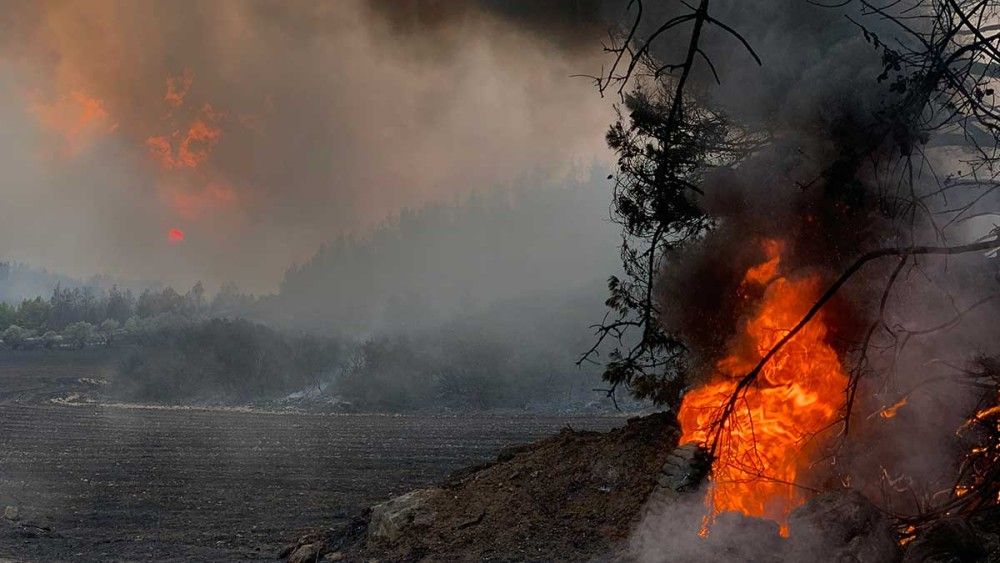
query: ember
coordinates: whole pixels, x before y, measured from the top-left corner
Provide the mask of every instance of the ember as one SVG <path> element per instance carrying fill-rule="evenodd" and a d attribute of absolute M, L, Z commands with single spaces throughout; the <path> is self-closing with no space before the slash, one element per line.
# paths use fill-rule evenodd
<path fill-rule="evenodd" d="M 725 421 L 718 443 L 711 487 L 707 499 L 711 509 L 707 524 L 720 512 L 735 511 L 751 516 L 769 518 L 781 523 L 782 535 L 787 535 L 787 519 L 790 512 L 805 501 L 797 482 L 800 472 L 810 465 L 815 444 L 809 440 L 832 424 L 838 415 L 848 380 L 837 353 L 826 341 L 828 327 L 822 314 L 818 314 L 764 366 L 755 385 L 746 389 L 733 413 Z M 679 415 L 683 431 L 682 442 L 710 443 L 714 435 L 713 423 L 718 420 L 720 409 L 737 389 L 738 383 L 772 347 L 798 323 L 818 297 L 822 288 L 819 275 L 792 277 L 781 271 L 782 242 L 770 240 L 763 244 L 768 260 L 747 270 L 743 282 L 744 290 L 757 286 L 765 288 L 758 307 L 729 343 L 728 352 L 716 365 L 718 371 L 711 383 L 686 393 Z"/>

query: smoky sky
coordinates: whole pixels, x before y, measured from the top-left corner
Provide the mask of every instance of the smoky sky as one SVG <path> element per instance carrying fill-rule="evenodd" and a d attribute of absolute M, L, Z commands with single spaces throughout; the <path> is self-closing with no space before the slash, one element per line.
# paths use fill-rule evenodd
<path fill-rule="evenodd" d="M 4 2 L 0 21 L 0 159 L 5 204 L 0 207 L 0 255 L 76 275 L 107 274 L 177 283 L 234 281 L 253 291 L 273 290 L 287 265 L 308 259 L 321 243 L 345 233 L 364 233 L 401 209 L 458 200 L 476 191 L 579 177 L 609 159 L 602 135 L 611 119 L 610 105 L 587 80 L 571 76 L 600 71 L 606 7 L 584 0 L 560 4 L 486 1 L 473 3 L 439 2 Z"/>

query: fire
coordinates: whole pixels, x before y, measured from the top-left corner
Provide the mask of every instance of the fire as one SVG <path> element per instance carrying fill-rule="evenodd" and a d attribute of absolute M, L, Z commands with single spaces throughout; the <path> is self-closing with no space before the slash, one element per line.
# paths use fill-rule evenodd
<path fill-rule="evenodd" d="M 147 137 L 146 143 L 151 156 L 161 164 L 164 169 L 192 169 L 196 168 L 209 157 L 212 150 L 222 137 L 222 130 L 217 124 L 221 116 L 219 112 L 214 111 L 210 105 L 206 104 L 202 109 L 200 116 L 191 122 L 184 132 L 175 131 L 169 136 L 163 135 Z"/>
<path fill-rule="evenodd" d="M 717 514 L 729 511 L 776 520 L 782 525 L 782 535 L 787 535 L 786 523 L 789 513 L 806 500 L 796 483 L 800 473 L 810 465 L 810 439 L 831 425 L 837 418 L 848 380 L 837 353 L 827 342 L 828 326 L 821 311 L 765 365 L 754 384 L 747 388 L 725 425 L 715 453 L 712 482 L 707 499 L 711 509 L 707 523 Z M 768 260 L 749 269 L 744 276 L 743 291 L 755 286 L 765 289 L 757 309 L 728 344 L 727 355 L 716 363 L 717 373 L 709 384 L 686 393 L 678 416 L 683 430 L 682 442 L 709 443 L 714 435 L 712 423 L 717 420 L 721 408 L 734 392 L 739 382 L 780 339 L 801 320 L 823 290 L 819 275 L 792 277 L 781 273 L 782 242 L 770 240 L 763 244 Z"/>
<path fill-rule="evenodd" d="M 181 229 L 177 228 L 168 229 L 167 238 L 169 242 L 176 243 L 183 242 L 185 239 L 185 233 Z"/>
<path fill-rule="evenodd" d="M 70 156 L 77 154 L 93 139 L 103 134 L 109 133 L 115 129 L 105 105 L 103 101 L 78 90 L 75 90 L 52 101 L 45 102 L 37 100 L 32 103 L 32 110 L 42 126 L 61 134 L 65 141 L 65 152 Z"/>
<path fill-rule="evenodd" d="M 907 404 L 908 400 L 905 396 L 891 406 L 887 407 L 883 409 L 878 413 L 880 417 L 885 419 L 894 418 L 900 409 Z"/>
<path fill-rule="evenodd" d="M 169 106 L 176 107 L 183 105 L 185 98 L 193 83 L 194 75 L 190 69 L 185 69 L 182 75 L 176 76 L 169 76 L 167 79 L 167 89 L 163 99 Z"/>

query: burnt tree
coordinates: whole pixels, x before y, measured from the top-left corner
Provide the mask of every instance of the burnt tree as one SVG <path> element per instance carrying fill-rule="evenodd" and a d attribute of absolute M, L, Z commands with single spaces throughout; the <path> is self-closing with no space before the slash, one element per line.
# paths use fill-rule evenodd
<path fill-rule="evenodd" d="M 804 190 L 823 186 L 825 196 L 851 214 L 863 170 L 876 170 L 875 178 L 860 189 L 890 226 L 889 235 L 837 257 L 840 272 L 803 318 L 745 375 L 728 401 L 720 403 L 709 448 L 714 451 L 734 409 L 768 361 L 869 264 L 895 258 L 896 263 L 870 306 L 869 325 L 848 353 L 853 364 L 845 394 L 842 434 L 847 435 L 859 382 L 867 373 L 869 353 L 876 338 L 900 348 L 917 332 L 890 327 L 885 318 L 886 304 L 900 275 L 924 267 L 920 257 L 994 251 L 1000 247 L 1000 232 L 996 229 L 974 242 L 955 240 L 954 227 L 973 218 L 1000 215 L 994 197 L 999 185 L 997 163 L 1000 145 L 1000 113 L 994 93 L 1000 69 L 1000 12 L 993 3 L 967 0 L 918 0 L 880 4 L 864 0 L 848 0 L 827 4 L 813 2 L 817 10 L 854 9 L 846 18 L 881 61 L 882 72 L 875 79 L 885 93 L 884 101 L 813 177 L 790 188 Z M 608 133 L 608 143 L 618 157 L 613 183 L 612 217 L 623 227 L 621 251 L 626 277 L 609 279 L 608 315 L 596 326 L 596 343 L 579 361 L 597 361 L 602 347 L 611 345 L 604 375 L 610 396 L 622 385 L 636 395 L 677 409 L 686 386 L 688 348 L 685 336 L 663 322 L 657 288 L 668 254 L 700 241 L 718 222 L 700 203 L 706 175 L 718 168 L 738 168 L 745 159 L 773 141 L 771 130 L 738 123 L 713 104 L 704 81 L 694 84 L 690 77 L 699 65 L 718 82 L 719 72 L 702 42 L 706 27 L 721 30 L 747 53 L 747 65 L 765 64 L 737 28 L 715 17 L 708 0 L 685 6 L 665 19 L 651 22 L 641 0 L 633 0 L 626 5 L 633 19 L 606 47 L 612 65 L 592 78 L 601 93 L 620 96 L 619 118 Z M 930 146 L 960 150 L 961 167 L 938 176 L 928 153 Z M 956 311 L 955 317 L 924 332 L 955 326 L 966 311 Z M 657 46 L 682 34 L 685 39 L 680 50 Z M 983 296 L 974 308 L 994 301 L 995 293 Z M 966 480 L 983 483 L 982 474 Z"/>

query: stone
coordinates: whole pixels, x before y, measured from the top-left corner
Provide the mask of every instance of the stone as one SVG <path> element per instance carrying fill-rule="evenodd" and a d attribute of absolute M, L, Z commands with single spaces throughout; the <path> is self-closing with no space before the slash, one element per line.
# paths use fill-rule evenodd
<path fill-rule="evenodd" d="M 295 549 L 288 558 L 288 563 L 315 563 L 323 556 L 327 549 L 325 543 L 321 541 L 304 544 Z"/>
<path fill-rule="evenodd" d="M 790 538 L 790 548 L 798 560 L 847 561 L 861 563 L 882 563 L 898 561 L 901 553 L 891 520 L 858 491 L 848 489 L 827 492 L 815 497 L 794 511 L 789 518 Z"/>
<path fill-rule="evenodd" d="M 659 486 L 674 492 L 682 492 L 695 490 L 706 477 L 711 468 L 711 455 L 706 449 L 695 443 L 689 443 L 676 448 L 670 453 L 657 477 L 657 482 Z"/>
<path fill-rule="evenodd" d="M 427 502 L 439 494 L 440 489 L 420 489 L 394 498 L 372 507 L 368 530 L 368 537 L 372 539 L 394 542 L 402 535 L 403 530 L 409 527 L 427 525 L 434 519 L 434 514 L 427 509 Z"/>
<path fill-rule="evenodd" d="M 4 519 L 12 521 L 16 521 L 20 519 L 20 512 L 17 506 L 6 506 L 4 510 L 3 517 Z"/>
<path fill-rule="evenodd" d="M 328 561 L 332 562 L 341 561 L 345 559 L 345 555 L 341 552 L 335 552 L 327 553 L 323 558 L 324 561 Z"/>
<path fill-rule="evenodd" d="M 295 543 L 290 543 L 292 544 L 287 544 L 280 549 L 276 555 L 276 559 L 280 560 L 287 559 L 297 548 L 299 544 Z"/>

